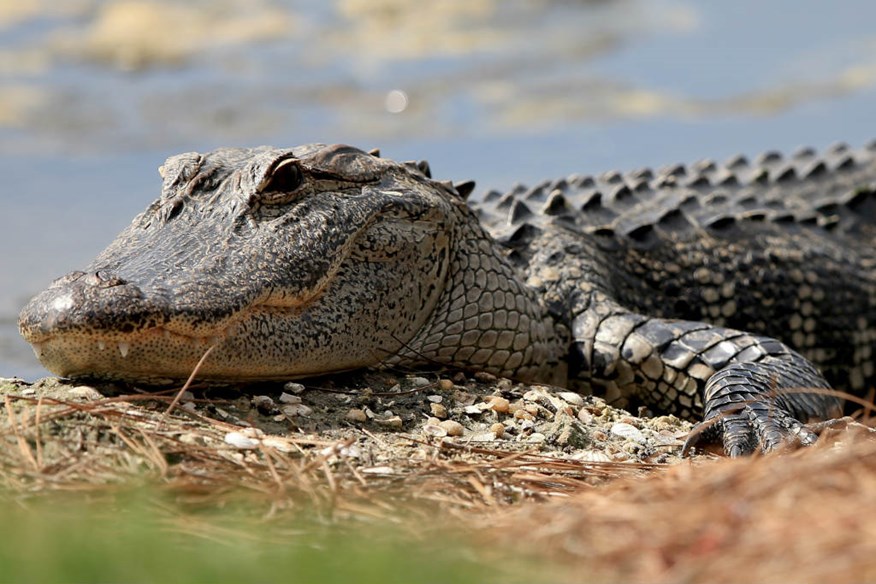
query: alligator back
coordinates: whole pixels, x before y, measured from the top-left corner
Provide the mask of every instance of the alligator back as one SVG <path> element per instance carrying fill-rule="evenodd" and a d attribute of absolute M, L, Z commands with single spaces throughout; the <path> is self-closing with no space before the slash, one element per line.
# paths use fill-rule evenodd
<path fill-rule="evenodd" d="M 834 385 L 860 390 L 875 381 L 871 356 L 876 339 L 876 142 L 856 151 L 841 143 L 820 154 L 805 148 L 788 158 L 769 151 L 750 161 L 740 155 L 720 164 L 707 160 L 691 165 L 674 165 L 656 171 L 610 172 L 597 176 L 575 176 L 527 188 L 519 186 L 504 194 L 491 191 L 474 207 L 482 222 L 506 249 L 511 260 L 530 278 L 550 268 L 569 274 L 562 266 L 603 267 L 605 293 L 630 310 L 655 317 L 700 321 L 780 338 L 819 366 Z M 550 244 L 556 238 L 566 242 L 562 251 Z M 570 241 L 587 244 L 573 250 Z"/>

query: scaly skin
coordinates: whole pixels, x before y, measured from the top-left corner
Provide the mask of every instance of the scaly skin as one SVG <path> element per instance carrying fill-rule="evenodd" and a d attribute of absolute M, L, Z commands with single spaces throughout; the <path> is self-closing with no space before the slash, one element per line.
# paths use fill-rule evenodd
<path fill-rule="evenodd" d="M 92 377 L 154 383 L 186 378 L 209 346 L 215 347 L 199 372 L 200 379 L 240 382 L 301 377 L 371 366 L 417 367 L 436 363 L 602 393 L 611 402 L 626 406 L 639 404 L 689 417 L 706 416 L 705 436 L 722 440 L 729 455 L 773 449 L 790 440 L 807 444 L 816 438 L 800 422 L 839 414 L 838 399 L 802 389 L 838 387 L 862 393 L 874 381 L 873 346 L 876 341 L 876 252 L 876 147 L 853 151 L 841 145 L 819 156 L 805 149 L 788 161 L 770 152 L 751 164 L 739 157 L 722 166 L 705 161 L 693 166 L 568 178 L 506 193 L 490 192 L 478 204 L 464 202 L 473 185 L 432 181 L 426 164 L 398 163 L 345 146 L 308 145 L 292 149 L 231 149 L 173 157 L 163 166 L 163 194 L 87 268 L 57 280 L 23 309 L 19 328 L 48 370 L 67 377 Z"/>

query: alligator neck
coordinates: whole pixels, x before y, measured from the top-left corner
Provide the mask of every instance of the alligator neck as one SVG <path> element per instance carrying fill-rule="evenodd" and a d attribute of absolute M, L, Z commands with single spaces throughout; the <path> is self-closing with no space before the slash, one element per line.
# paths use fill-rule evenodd
<path fill-rule="evenodd" d="M 555 317 L 537 288 L 527 284 L 525 272 L 512 265 L 508 258 L 508 250 L 502 249 L 480 225 L 472 212 L 466 208 L 462 211 L 464 218 L 454 230 L 454 239 L 445 286 L 430 319 L 404 349 L 385 363 L 393 365 L 421 365 L 425 362 L 467 367 L 515 379 L 565 385 L 567 378 L 567 359 L 570 335 L 567 326 Z"/>

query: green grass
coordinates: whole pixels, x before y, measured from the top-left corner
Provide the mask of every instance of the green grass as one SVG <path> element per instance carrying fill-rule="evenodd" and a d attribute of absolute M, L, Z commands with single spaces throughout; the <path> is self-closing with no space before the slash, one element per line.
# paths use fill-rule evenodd
<path fill-rule="evenodd" d="M 457 583 L 505 580 L 489 566 L 475 561 L 464 541 L 445 535 L 423 538 L 412 537 L 387 525 L 325 525 L 312 519 L 293 520 L 260 520 L 253 509 L 212 510 L 182 513 L 175 505 L 141 497 L 91 497 L 84 495 L 44 495 L 24 502 L 1 496 L 0 583 L 67 582 L 186 583 L 190 582 L 379 583 Z"/>

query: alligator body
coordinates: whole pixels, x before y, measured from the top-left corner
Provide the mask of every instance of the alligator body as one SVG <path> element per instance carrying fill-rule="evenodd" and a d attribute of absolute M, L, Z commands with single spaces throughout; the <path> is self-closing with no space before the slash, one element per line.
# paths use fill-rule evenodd
<path fill-rule="evenodd" d="M 810 444 L 816 437 L 800 422 L 839 414 L 841 402 L 820 390 L 835 387 L 862 393 L 874 382 L 873 350 L 876 343 L 876 145 L 854 150 L 840 144 L 820 154 L 806 148 L 786 159 L 777 153 L 661 169 L 566 178 L 508 192 L 487 192 L 478 203 L 465 202 L 474 185 L 433 181 L 426 163 L 399 163 L 346 146 L 309 145 L 290 149 L 230 149 L 171 157 L 162 168 L 163 194 L 85 269 L 61 277 L 24 307 L 19 328 L 45 366 L 59 375 L 155 382 L 187 378 L 207 349 L 214 348 L 197 373 L 201 379 L 232 381 L 286 379 L 373 366 L 419 367 L 435 363 L 597 392 L 619 406 L 643 405 L 688 417 L 705 416 L 705 435 L 722 440 L 730 455 L 772 449 L 789 440 Z"/>

